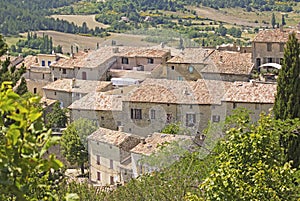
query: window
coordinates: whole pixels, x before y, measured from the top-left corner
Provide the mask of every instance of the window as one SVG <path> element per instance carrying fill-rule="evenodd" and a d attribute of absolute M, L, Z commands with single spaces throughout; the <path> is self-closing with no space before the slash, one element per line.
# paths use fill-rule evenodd
<path fill-rule="evenodd" d="M 122 64 L 129 64 L 128 58 L 123 57 L 122 60 Z"/>
<path fill-rule="evenodd" d="M 256 65 L 258 68 L 261 64 L 261 60 L 262 59 L 258 58 L 256 60 Z"/>
<path fill-rule="evenodd" d="M 54 96 L 55 95 L 58 93 L 54 92 Z"/>
<path fill-rule="evenodd" d="M 113 160 L 110 160 L 110 169 L 113 169 Z"/>
<path fill-rule="evenodd" d="M 46 78 L 45 77 L 44 73 L 43 75 L 42 73 L 42 79 Z"/>
<path fill-rule="evenodd" d="M 280 58 L 280 63 L 282 66 L 283 62 L 283 58 Z"/>
<path fill-rule="evenodd" d="M 195 125 L 196 121 L 196 115 L 194 114 L 186 114 L 186 126 L 189 127 L 193 127 Z"/>
<path fill-rule="evenodd" d="M 283 52 L 284 50 L 284 43 L 280 43 L 280 52 Z"/>
<path fill-rule="evenodd" d="M 87 79 L 87 75 L 86 72 L 82 72 L 82 79 L 85 80 Z"/>
<path fill-rule="evenodd" d="M 142 119 L 142 110 L 140 109 L 131 109 L 131 119 Z"/>
<path fill-rule="evenodd" d="M 183 81 L 183 77 L 182 76 L 178 76 L 178 81 Z"/>
<path fill-rule="evenodd" d="M 175 70 L 175 66 L 171 66 L 171 69 L 174 70 Z"/>
<path fill-rule="evenodd" d="M 104 120 L 104 118 L 105 117 L 101 116 L 101 120 Z"/>
<path fill-rule="evenodd" d="M 172 119 L 172 114 L 167 114 L 166 121 L 166 123 L 171 123 Z"/>
<path fill-rule="evenodd" d="M 268 63 L 272 63 L 273 61 L 273 59 L 272 58 L 268 58 Z"/>
<path fill-rule="evenodd" d="M 42 66 L 45 66 L 45 61 L 43 59 L 41 63 L 42 63 Z"/>
<path fill-rule="evenodd" d="M 218 115 L 213 115 L 212 117 L 212 121 L 215 122 L 220 122 L 220 116 Z"/>
<path fill-rule="evenodd" d="M 37 92 L 37 88 L 34 88 L 33 91 L 34 94 L 38 93 Z"/>
<path fill-rule="evenodd" d="M 110 185 L 114 185 L 114 177 L 112 176 L 110 176 Z"/>
<path fill-rule="evenodd" d="M 101 172 L 97 172 L 97 180 L 100 181 L 101 181 Z"/>
<path fill-rule="evenodd" d="M 235 109 L 237 107 L 237 103 L 233 103 L 233 109 Z"/>
<path fill-rule="evenodd" d="M 97 155 L 97 165 L 100 165 L 100 155 Z"/>
<path fill-rule="evenodd" d="M 148 64 L 153 64 L 154 63 L 154 59 L 152 58 L 148 58 L 147 61 L 148 59 Z"/>
<path fill-rule="evenodd" d="M 255 104 L 255 110 L 259 110 L 259 104 Z"/>
<path fill-rule="evenodd" d="M 152 109 L 150 111 L 150 119 L 155 119 L 155 111 L 156 110 Z"/>
<path fill-rule="evenodd" d="M 272 51 L 272 43 L 267 43 L 267 50 L 268 52 Z"/>
<path fill-rule="evenodd" d="M 55 76 L 54 81 L 55 81 L 59 78 L 57 78 Z"/>
<path fill-rule="evenodd" d="M 66 69 L 63 69 L 63 70 L 62 74 L 66 74 Z"/>
<path fill-rule="evenodd" d="M 193 105 L 190 105 L 189 108 L 192 109 L 193 107 Z"/>
<path fill-rule="evenodd" d="M 51 61 L 48 61 L 48 66 L 52 65 L 51 64 Z"/>

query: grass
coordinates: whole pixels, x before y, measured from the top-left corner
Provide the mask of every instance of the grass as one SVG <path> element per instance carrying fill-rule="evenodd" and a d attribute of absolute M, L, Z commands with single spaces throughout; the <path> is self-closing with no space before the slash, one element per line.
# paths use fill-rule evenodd
<path fill-rule="evenodd" d="M 20 40 L 24 39 L 24 36 L 23 38 L 20 34 L 20 36 L 14 36 L 4 37 L 6 44 L 7 42 L 8 47 L 10 47 L 10 46 L 15 44 Z"/>
<path fill-rule="evenodd" d="M 95 19 L 95 15 L 53 15 L 49 17 L 51 17 L 55 19 L 59 19 L 64 20 L 71 22 L 72 22 L 77 25 L 82 26 L 83 22 L 86 22 L 88 27 L 94 29 L 96 27 L 102 28 L 106 28 L 110 26 L 106 25 L 105 25 L 101 23 L 96 21 Z"/>

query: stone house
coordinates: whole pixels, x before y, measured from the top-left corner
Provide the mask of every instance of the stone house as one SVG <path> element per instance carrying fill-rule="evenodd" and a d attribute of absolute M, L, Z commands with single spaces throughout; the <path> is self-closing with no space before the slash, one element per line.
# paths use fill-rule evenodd
<path fill-rule="evenodd" d="M 231 114 L 233 109 L 240 107 L 248 109 L 250 112 L 251 119 L 255 122 L 259 119 L 261 113 L 263 112 L 267 114 L 270 113 L 271 110 L 275 101 L 275 97 L 277 85 L 274 83 L 263 83 L 252 81 L 250 82 L 236 82 L 231 84 L 227 89 L 225 94 L 222 99 L 222 107 L 226 108 L 226 116 Z"/>
<path fill-rule="evenodd" d="M 112 85 L 111 82 L 97 81 L 89 80 L 67 79 L 60 79 L 55 81 L 54 81 L 43 87 L 44 95 L 47 99 L 51 99 L 60 101 L 62 107 L 67 107 L 73 103 L 74 101 L 78 100 L 87 94 L 93 92 L 93 93 L 101 91 L 106 91 L 112 89 Z"/>
<path fill-rule="evenodd" d="M 27 55 L 29 56 L 25 57 L 23 61 L 17 65 L 17 68 L 19 68 L 23 65 L 27 68 L 26 73 L 23 75 L 26 80 L 27 84 L 28 91 L 34 94 L 37 94 L 41 96 L 43 95 L 43 92 L 42 87 L 53 81 L 51 74 L 51 72 L 49 66 L 60 58 L 58 55 L 54 54 L 38 54 L 37 56 Z"/>
<path fill-rule="evenodd" d="M 85 80 L 101 80 L 105 81 L 111 78 L 110 69 L 126 70 L 141 71 L 151 71 L 155 67 L 160 64 L 164 63 L 170 57 L 170 53 L 167 51 L 159 50 L 152 48 L 137 47 L 113 46 L 108 46 L 102 47 L 94 51 L 88 50 L 81 52 L 76 53 L 69 57 L 62 58 L 52 64 L 51 65 L 51 71 L 54 80 L 62 78 L 73 78 Z"/>
<path fill-rule="evenodd" d="M 252 60 L 255 65 L 256 68 L 262 65 L 263 64 L 270 63 L 274 63 L 281 64 L 283 58 L 284 52 L 284 47 L 288 39 L 289 34 L 293 32 L 295 32 L 298 39 L 300 39 L 300 33 L 295 29 L 286 29 L 281 28 L 277 29 L 273 29 L 263 30 L 259 32 L 253 40 L 252 43 Z"/>
<path fill-rule="evenodd" d="M 185 129 L 186 134 L 195 134 L 206 128 L 209 122 L 219 122 L 224 120 L 226 116 L 230 115 L 233 109 L 239 107 L 244 107 L 253 112 L 252 116 L 255 121 L 259 118 L 259 114 L 263 111 L 267 113 L 272 108 L 276 91 L 276 85 L 271 84 L 248 82 L 227 82 L 215 80 L 197 80 L 196 82 L 190 81 L 182 81 L 158 79 L 146 79 L 141 85 L 128 94 L 123 103 L 123 119 L 122 123 L 125 132 L 133 133 L 138 135 L 144 137 L 154 132 L 159 132 L 169 123 L 181 122 L 181 126 Z"/>
<path fill-rule="evenodd" d="M 159 167 L 151 165 L 146 162 L 141 162 L 144 158 L 156 153 L 157 153 L 160 148 L 160 146 L 165 145 L 171 143 L 175 141 L 183 141 L 187 140 L 191 138 L 191 136 L 167 134 L 159 133 L 153 133 L 145 138 L 141 138 L 141 139 L 140 143 L 130 150 L 131 154 L 132 166 L 132 177 L 134 178 L 138 177 L 138 176 L 146 173 L 150 173 L 154 171 L 159 171 Z M 165 163 L 169 164 L 175 161 L 176 159 L 167 156 L 168 160 L 169 161 L 161 161 L 160 165 L 161 164 L 165 162 Z"/>
<path fill-rule="evenodd" d="M 219 81 L 204 80 L 192 81 L 184 81 L 160 79 L 146 79 L 142 84 L 130 92 L 123 102 L 123 119 L 122 124 L 124 127 L 124 131 L 136 134 L 144 137 L 154 132 L 159 132 L 164 128 L 166 124 L 178 122 L 182 122 L 182 126 L 186 128 L 186 132 L 191 134 L 195 133 L 199 130 L 203 130 L 211 119 L 212 112 L 211 108 L 215 105 L 220 105 L 221 101 L 219 96 L 225 93 L 224 88 L 222 88 L 223 83 Z"/>
<path fill-rule="evenodd" d="M 244 53 L 229 51 L 223 51 L 215 50 L 204 60 L 205 66 L 201 71 L 201 74 L 204 79 L 221 80 L 226 81 L 249 81 L 252 70 L 254 66 L 251 59 L 251 53 Z"/>
<path fill-rule="evenodd" d="M 92 92 L 80 99 L 72 103 L 68 108 L 70 111 L 70 116 L 71 122 L 79 118 L 86 118 L 91 120 L 97 123 L 97 125 L 107 129 L 117 130 L 120 125 L 121 127 L 122 117 L 122 104 L 123 96 L 116 94 L 109 94 L 102 92 Z"/>
<path fill-rule="evenodd" d="M 132 176 L 131 159 L 131 155 L 130 150 L 138 144 L 140 143 L 140 138 L 134 135 L 120 131 L 116 131 L 103 128 L 99 128 L 98 130 L 93 133 L 87 138 L 88 142 L 89 164 L 90 181 L 94 184 L 97 184 L 102 186 L 106 185 L 110 185 L 121 184 L 129 180 Z"/>
<path fill-rule="evenodd" d="M 162 78 L 174 80 L 180 80 L 195 81 L 199 79 L 224 80 L 222 81 L 248 81 L 253 67 L 253 64 L 251 60 L 251 53 L 244 53 L 232 51 L 222 51 L 213 49 L 193 48 L 186 48 L 177 54 L 167 61 L 165 66 L 161 65 L 156 68 L 152 71 L 152 78 Z"/>

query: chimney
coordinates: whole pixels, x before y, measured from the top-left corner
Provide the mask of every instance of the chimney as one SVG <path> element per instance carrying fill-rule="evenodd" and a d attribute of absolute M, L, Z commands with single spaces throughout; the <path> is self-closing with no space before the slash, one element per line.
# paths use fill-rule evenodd
<path fill-rule="evenodd" d="M 279 29 L 280 27 L 280 32 L 283 32 L 283 25 L 280 25 Z M 298 31 L 299 29 L 299 24 L 298 26 Z"/>
<path fill-rule="evenodd" d="M 122 126 L 118 126 L 118 131 L 123 132 L 124 131 L 124 127 Z"/>
<path fill-rule="evenodd" d="M 144 137 L 143 137 L 141 138 L 140 139 L 140 143 L 145 144 L 146 144 L 146 141 Z"/>
<path fill-rule="evenodd" d="M 76 83 L 76 79 L 74 77 L 72 80 L 72 88 L 75 88 Z"/>

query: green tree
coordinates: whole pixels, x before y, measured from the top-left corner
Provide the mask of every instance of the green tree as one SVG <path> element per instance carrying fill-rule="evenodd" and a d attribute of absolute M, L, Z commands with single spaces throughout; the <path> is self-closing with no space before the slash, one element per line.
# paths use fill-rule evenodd
<path fill-rule="evenodd" d="M 48 127 L 52 127 L 53 128 L 57 127 L 62 128 L 66 127 L 66 126 L 68 119 L 67 115 L 66 114 L 68 110 L 60 107 L 60 103 L 58 102 L 56 102 L 53 106 L 52 110 L 46 116 L 46 122 Z"/>
<path fill-rule="evenodd" d="M 274 30 L 276 24 L 276 20 L 275 15 L 276 14 L 272 13 L 271 24 Z"/>
<path fill-rule="evenodd" d="M 208 178 L 201 184 L 201 189 L 204 193 L 205 200 L 291 200 L 296 200 L 299 195 L 299 188 L 295 183 L 295 169 L 292 169 L 290 163 L 286 162 L 284 153 L 279 141 L 283 133 L 291 133 L 295 128 L 299 128 L 300 124 L 300 120 L 295 120 L 287 122 L 272 119 L 271 117 L 262 115 L 257 124 L 252 124 L 243 120 L 239 121 L 238 126 L 227 131 L 227 137 L 221 142 L 220 147 L 221 152 L 216 158 L 216 163 L 213 170 Z"/>
<path fill-rule="evenodd" d="M 22 95 L 28 92 L 27 84 L 26 83 L 26 79 L 23 77 L 22 77 L 20 82 L 15 91 L 17 94 Z"/>
<path fill-rule="evenodd" d="M 285 15 L 282 15 L 282 20 L 281 24 L 282 26 L 286 25 L 285 19 Z"/>
<path fill-rule="evenodd" d="M 300 52 L 298 40 L 295 33 L 289 35 L 284 52 L 284 56 L 282 66 L 277 81 L 278 83 L 277 88 L 277 92 L 273 109 L 275 118 L 285 120 L 287 119 L 300 118 L 300 79 L 299 75 L 300 71 L 300 61 L 299 56 Z M 286 140 L 282 143 L 286 150 L 287 155 L 287 159 L 293 161 L 293 167 L 299 167 L 300 163 L 300 133 L 296 133 L 291 135 L 289 140 Z"/>
<path fill-rule="evenodd" d="M 62 167 L 62 163 L 59 161 L 52 155 L 47 159 L 43 157 L 47 150 L 57 139 L 51 136 L 51 131 L 46 129 L 43 124 L 42 117 L 42 112 L 36 106 L 39 102 L 38 97 L 32 97 L 28 99 L 21 97 L 12 90 L 11 83 L 5 82 L 1 83 L 0 96 L 0 114 L 2 118 L 0 120 L 0 200 L 37 200 L 56 199 L 56 194 L 53 188 L 53 183 L 51 183 L 51 170 L 57 170 Z"/>
<path fill-rule="evenodd" d="M 94 122 L 87 119 L 82 118 L 75 121 L 68 125 L 66 130 L 63 133 L 61 141 L 62 151 L 63 149 L 63 154 L 66 158 L 71 164 L 79 164 L 77 165 L 81 167 L 81 171 L 83 175 L 84 173 L 84 165 L 88 160 L 87 140 L 87 136 L 93 133 L 93 132 L 97 130 L 97 127 Z"/>

